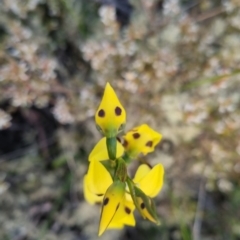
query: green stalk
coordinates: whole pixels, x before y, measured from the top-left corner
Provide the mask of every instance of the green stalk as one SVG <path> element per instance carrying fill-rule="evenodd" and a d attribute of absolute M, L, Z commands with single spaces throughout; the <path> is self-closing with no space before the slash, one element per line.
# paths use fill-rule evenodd
<path fill-rule="evenodd" d="M 117 141 L 116 137 L 112 137 L 110 138 L 106 138 L 106 142 L 109 158 L 110 160 L 114 160 L 116 159 L 116 155 Z"/>
<path fill-rule="evenodd" d="M 117 165 L 116 174 L 116 178 L 123 182 L 125 182 L 128 176 L 127 173 L 127 169 L 125 161 L 121 158 L 117 159 Z"/>

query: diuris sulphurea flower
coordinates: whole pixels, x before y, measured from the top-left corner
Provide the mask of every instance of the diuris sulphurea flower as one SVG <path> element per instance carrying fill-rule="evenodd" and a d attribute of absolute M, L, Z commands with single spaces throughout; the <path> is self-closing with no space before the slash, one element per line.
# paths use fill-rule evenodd
<path fill-rule="evenodd" d="M 145 155 L 153 151 L 162 138 L 161 134 L 152 129 L 146 124 L 141 125 L 126 133 L 123 137 L 123 144 L 117 140 L 118 134 L 122 131 L 126 121 L 126 113 L 117 96 L 112 87 L 107 82 L 104 92 L 102 100 L 96 112 L 95 117 L 96 124 L 98 129 L 104 136 L 94 147 L 89 156 L 89 168 L 87 173 L 84 177 L 83 183 L 84 185 L 83 190 L 85 199 L 91 204 L 100 203 L 102 205 L 100 218 L 98 235 L 100 236 L 108 229 L 121 229 L 126 225 L 135 226 L 135 221 L 133 213 L 136 208 L 145 220 L 146 219 L 156 224 L 160 223 L 157 214 L 153 199 L 160 191 L 163 185 L 164 169 L 162 165 L 158 164 L 151 168 L 145 163 L 139 166 L 133 179 L 128 176 L 127 165 L 140 154 Z"/>
<path fill-rule="evenodd" d="M 99 235 L 101 235 L 106 229 L 111 228 L 121 228 L 125 225 L 135 226 L 135 220 L 133 214 L 135 207 L 131 200 L 127 199 L 125 195 L 127 194 L 125 191 L 127 185 L 123 182 L 118 180 L 114 181 L 113 180 L 110 174 L 100 161 L 91 161 L 88 172 L 84 178 L 84 196 L 87 201 L 91 204 L 102 202 L 102 212 L 100 220 L 99 229 Z M 118 209 L 117 207 L 115 203 L 119 204 Z M 107 204 L 109 200 L 111 204 Z"/>
<path fill-rule="evenodd" d="M 124 140 L 123 145 L 125 149 L 127 155 L 132 159 L 136 158 L 141 152 L 144 155 L 154 151 L 155 146 L 159 143 L 162 137 L 162 135 L 155 131 L 146 124 L 143 124 L 129 131 L 123 138 Z"/>
<path fill-rule="evenodd" d="M 163 185 L 164 173 L 164 169 L 161 163 L 156 165 L 151 169 L 147 164 L 141 164 L 138 169 L 132 181 L 129 177 L 127 180 L 127 184 L 133 201 L 137 209 L 140 213 L 144 219 L 148 219 L 158 225 L 161 224 L 156 213 L 156 210 L 154 202 L 152 198 L 157 196 L 161 190 Z"/>
<path fill-rule="evenodd" d="M 164 173 L 164 169 L 162 165 L 160 164 L 155 165 L 152 169 L 147 165 L 146 164 L 142 164 L 138 169 L 133 180 L 128 179 L 127 183 L 131 194 L 132 199 L 138 210 L 144 219 L 145 218 L 157 224 L 159 224 L 159 220 L 156 214 L 155 206 L 153 201 L 152 198 L 156 196 L 160 191 L 162 187 L 163 183 Z"/>
<path fill-rule="evenodd" d="M 113 181 L 110 174 L 100 161 L 92 161 L 87 174 L 84 179 L 84 194 L 85 198 L 90 204 L 94 204 L 94 202 L 102 202 L 102 211 L 99 228 L 99 236 L 107 229 L 112 228 L 121 228 L 125 225 L 135 226 L 135 220 L 133 214 L 136 204 L 136 206 L 142 216 L 159 225 L 159 222 L 152 199 L 154 197 L 158 194 L 162 187 L 163 183 L 164 170 L 162 165 L 158 164 L 151 169 L 148 165 L 144 164 L 140 165 L 132 181 L 132 186 L 134 189 L 134 194 L 129 195 L 126 185 L 126 183 L 119 180 Z M 111 199 L 111 204 L 107 204 Z"/>

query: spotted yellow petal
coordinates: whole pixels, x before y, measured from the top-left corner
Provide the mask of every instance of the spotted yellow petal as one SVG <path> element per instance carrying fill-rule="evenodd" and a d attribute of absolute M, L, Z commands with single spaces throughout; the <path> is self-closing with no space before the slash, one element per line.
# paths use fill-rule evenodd
<path fill-rule="evenodd" d="M 120 205 L 118 210 L 108 227 L 109 229 L 112 228 L 122 228 L 124 225 L 135 226 L 135 219 L 133 213 L 135 206 L 132 201 L 128 201 L 126 198 Z"/>
<path fill-rule="evenodd" d="M 140 166 L 133 181 L 136 183 L 137 183 L 137 185 L 146 195 L 150 197 L 154 197 L 158 194 L 161 189 L 163 184 L 164 170 L 162 164 L 158 164 L 154 166 L 150 171 L 150 168 L 145 164 L 144 164 Z M 145 177 L 144 175 L 145 173 Z"/>
<path fill-rule="evenodd" d="M 98 160 L 96 161 L 101 161 L 108 160 L 109 158 L 108 152 L 106 144 L 106 137 L 103 137 L 95 146 L 91 152 L 89 156 L 89 161 Z M 124 149 L 120 142 L 117 141 L 117 149 L 116 158 L 118 158 L 122 156 L 124 152 Z"/>
<path fill-rule="evenodd" d="M 107 169 L 103 166 L 101 162 L 97 161 L 91 161 L 89 167 L 89 168 L 86 179 L 87 186 L 90 192 L 91 192 L 99 196 L 103 196 L 108 188 L 112 183 L 113 181 L 111 176 Z"/>
<path fill-rule="evenodd" d="M 143 217 L 144 218 L 149 220 L 154 223 L 158 225 L 159 223 L 159 221 L 156 216 L 155 218 L 154 215 L 150 213 L 146 207 L 146 205 L 143 200 L 142 198 L 138 197 L 137 196 L 137 201 L 140 207 L 140 211 L 142 212 L 140 212 Z"/>
<path fill-rule="evenodd" d="M 105 136 L 109 138 L 117 136 L 118 132 L 122 129 L 123 125 L 125 125 L 126 121 L 126 112 L 119 100 L 115 92 L 109 83 L 107 83 L 104 92 L 102 100 L 96 112 L 95 116 L 95 120 L 97 125 L 101 130 Z"/>
<path fill-rule="evenodd" d="M 83 191 L 84 197 L 87 202 L 91 204 L 95 204 L 101 202 L 102 202 L 103 196 L 98 196 L 95 194 L 94 194 L 91 192 L 90 191 L 87 185 L 87 175 L 85 175 L 83 181 Z"/>
<path fill-rule="evenodd" d="M 159 133 L 155 131 L 146 124 L 144 124 L 135 128 L 128 132 L 127 133 L 124 137 L 123 136 L 124 140 L 123 146 L 124 146 L 127 153 L 130 158 L 135 158 L 141 153 L 145 155 L 149 153 L 154 151 L 155 146 L 159 143 L 162 137 L 163 136 Z"/>
<path fill-rule="evenodd" d="M 118 210 L 120 206 L 120 205 L 124 199 L 125 189 L 125 183 L 124 183 L 120 181 L 115 181 L 107 190 L 104 196 L 99 226 L 99 230 L 98 234 L 100 237 L 107 228 L 113 219 Z"/>

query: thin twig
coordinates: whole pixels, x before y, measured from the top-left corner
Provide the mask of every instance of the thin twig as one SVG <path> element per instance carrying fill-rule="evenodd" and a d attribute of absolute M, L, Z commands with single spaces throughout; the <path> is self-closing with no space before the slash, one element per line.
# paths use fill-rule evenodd
<path fill-rule="evenodd" d="M 201 229 L 202 225 L 203 211 L 205 203 L 206 192 L 205 189 L 205 179 L 202 179 L 199 188 L 198 197 L 198 201 L 197 208 L 194 221 L 192 235 L 193 240 L 201 240 Z"/>
<path fill-rule="evenodd" d="M 212 18 L 216 16 L 225 12 L 225 11 L 226 10 L 221 7 L 214 9 L 213 10 L 202 14 L 196 17 L 195 21 L 198 22 L 200 22 L 206 20 L 210 18 Z"/>

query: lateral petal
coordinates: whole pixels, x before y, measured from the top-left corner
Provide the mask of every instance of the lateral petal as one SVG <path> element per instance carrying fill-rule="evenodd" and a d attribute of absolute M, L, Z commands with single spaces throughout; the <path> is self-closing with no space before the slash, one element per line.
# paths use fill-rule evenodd
<path fill-rule="evenodd" d="M 162 164 L 157 164 L 143 177 L 138 182 L 136 181 L 137 184 L 140 189 L 148 196 L 153 198 L 154 197 L 158 194 L 161 189 L 163 184 L 164 170 Z M 139 174 L 145 172 L 142 170 L 141 169 Z M 143 167 L 141 168 L 145 168 L 147 167 Z M 140 177 L 138 176 L 137 176 L 138 178 Z M 146 172 L 146 170 L 144 171 Z"/>
<path fill-rule="evenodd" d="M 87 186 L 90 192 L 91 192 L 99 196 L 103 196 L 107 190 L 110 185 L 111 185 L 113 181 L 111 176 L 107 169 L 105 168 L 101 162 L 97 161 L 92 161 L 90 163 L 86 181 L 87 181 Z"/>
<path fill-rule="evenodd" d="M 85 175 L 83 181 L 83 192 L 85 200 L 89 203 L 93 205 L 94 204 L 101 202 L 102 202 L 103 196 L 98 196 L 95 194 L 94 194 L 91 192 L 90 191 L 87 185 L 87 175 Z"/>

